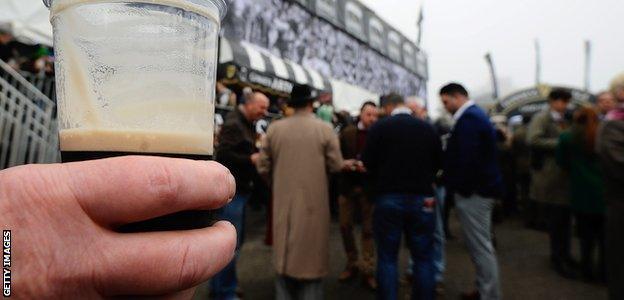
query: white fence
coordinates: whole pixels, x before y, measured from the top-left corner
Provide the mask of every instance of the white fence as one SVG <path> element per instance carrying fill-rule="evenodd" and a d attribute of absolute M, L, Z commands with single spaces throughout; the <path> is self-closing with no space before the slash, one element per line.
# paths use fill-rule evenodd
<path fill-rule="evenodd" d="M 6 168 L 18 165 L 36 163 L 48 163 L 60 161 L 60 154 L 58 150 L 58 142 L 57 123 L 55 117 L 55 103 L 23 77 L 0 59 L 0 169 Z"/>

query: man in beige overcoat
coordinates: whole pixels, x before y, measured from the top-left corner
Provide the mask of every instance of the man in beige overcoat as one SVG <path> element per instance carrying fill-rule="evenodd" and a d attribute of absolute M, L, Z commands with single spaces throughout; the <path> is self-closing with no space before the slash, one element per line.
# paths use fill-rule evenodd
<path fill-rule="evenodd" d="M 547 214 L 544 216 L 547 220 L 550 236 L 551 260 L 554 270 L 563 276 L 568 278 L 575 277 L 574 270 L 575 265 L 571 258 L 571 216 L 567 174 L 556 164 L 555 151 L 560 134 L 568 127 L 568 122 L 565 118 L 567 107 L 572 97 L 571 93 L 566 90 L 557 89 L 552 91 L 549 96 L 549 107 L 534 116 L 529 126 L 527 134 L 527 142 L 531 150 L 531 162 L 532 176 L 530 192 L 531 199 L 546 208 Z"/>
<path fill-rule="evenodd" d="M 357 166 L 353 161 L 344 161 L 340 149 L 339 141 L 331 126 L 314 117 L 312 104 L 314 99 L 312 90 L 309 86 L 298 85 L 293 88 L 289 105 L 296 110 L 293 116 L 274 122 L 269 128 L 261 150 L 258 166 L 259 173 L 271 179 L 273 192 L 273 202 L 274 265 L 278 276 L 276 283 L 276 299 L 323 299 L 322 278 L 328 274 L 328 256 L 330 216 L 329 202 L 328 173 Z"/>

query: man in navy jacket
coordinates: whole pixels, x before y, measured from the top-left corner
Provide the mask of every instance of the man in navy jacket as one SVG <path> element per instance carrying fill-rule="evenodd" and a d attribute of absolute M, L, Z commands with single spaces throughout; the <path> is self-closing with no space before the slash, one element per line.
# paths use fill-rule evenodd
<path fill-rule="evenodd" d="M 398 300 L 398 280 L 397 259 L 402 236 L 404 232 L 414 262 L 413 271 L 414 276 L 412 298 L 427 300 L 435 298 L 435 277 L 433 261 L 433 236 L 435 225 L 435 201 L 433 197 L 433 184 L 440 166 L 442 152 L 440 139 L 431 125 L 412 116 L 412 112 L 405 104 L 402 95 L 392 94 L 382 98 L 382 107 L 386 113 L 387 117 L 378 122 L 369 130 L 363 154 L 363 162 L 373 182 L 373 189 L 376 193 L 373 221 L 373 229 L 377 247 L 377 265 L 378 299 Z"/>
<path fill-rule="evenodd" d="M 453 82 L 441 89 L 440 94 L 441 99 L 447 111 L 452 114 L 456 122 L 449 137 L 444 163 L 444 180 L 449 192 L 454 192 L 457 212 L 469 251 L 477 271 L 477 291 L 464 294 L 463 299 L 501 299 L 498 270 L 495 250 L 492 244 L 491 227 L 491 217 L 495 197 L 499 196 L 501 189 L 501 177 L 497 161 L 497 156 L 495 130 L 485 112 L 475 105 L 469 98 L 468 93 L 464 87 Z"/>

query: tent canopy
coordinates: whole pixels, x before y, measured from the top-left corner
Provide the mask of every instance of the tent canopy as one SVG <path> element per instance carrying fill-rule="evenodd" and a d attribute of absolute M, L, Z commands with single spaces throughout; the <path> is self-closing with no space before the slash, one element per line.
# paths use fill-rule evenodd
<path fill-rule="evenodd" d="M 244 41 L 237 41 L 221 38 L 220 45 L 220 57 L 219 64 L 233 63 L 242 67 L 248 68 L 256 72 L 272 76 L 294 83 L 307 84 L 319 90 L 327 90 L 332 89 L 329 81 L 322 77 L 317 71 L 306 68 L 300 65 L 273 55 Z"/>
<path fill-rule="evenodd" d="M 43 44 L 47 46 L 52 46 L 53 41 L 52 34 L 52 28 L 49 19 L 49 12 L 41 0 L 2 0 L 0 3 L 0 23 L 4 26 L 8 25 L 9 29 L 16 38 L 21 42 L 28 44 Z"/>
<path fill-rule="evenodd" d="M 364 102 L 371 101 L 379 105 L 379 95 L 354 85 L 338 80 L 331 80 L 333 99 L 333 104 L 337 111 L 347 111 L 353 116 L 359 115 L 360 109 Z"/>

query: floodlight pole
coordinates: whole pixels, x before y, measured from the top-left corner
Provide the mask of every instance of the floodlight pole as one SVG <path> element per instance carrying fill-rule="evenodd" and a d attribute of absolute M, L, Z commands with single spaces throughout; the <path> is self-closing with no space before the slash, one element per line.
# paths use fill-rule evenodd
<path fill-rule="evenodd" d="M 585 81 L 584 88 L 587 93 L 590 89 L 591 64 L 591 54 L 592 46 L 591 41 L 587 40 L 586 42 L 585 40 L 585 69 L 584 79 Z"/>
<path fill-rule="evenodd" d="M 490 72 L 492 81 L 492 87 L 493 93 L 492 95 L 495 100 L 497 100 L 499 96 L 499 89 L 497 76 L 495 71 L 495 67 L 493 61 L 491 53 L 488 52 L 485 56 L 485 59 L 489 67 Z"/>
<path fill-rule="evenodd" d="M 536 39 L 535 41 L 535 45 L 536 65 L 536 73 L 535 78 L 536 82 L 536 86 L 541 84 L 541 68 L 542 70 L 541 61 L 541 49 L 540 44 L 538 39 Z"/>

